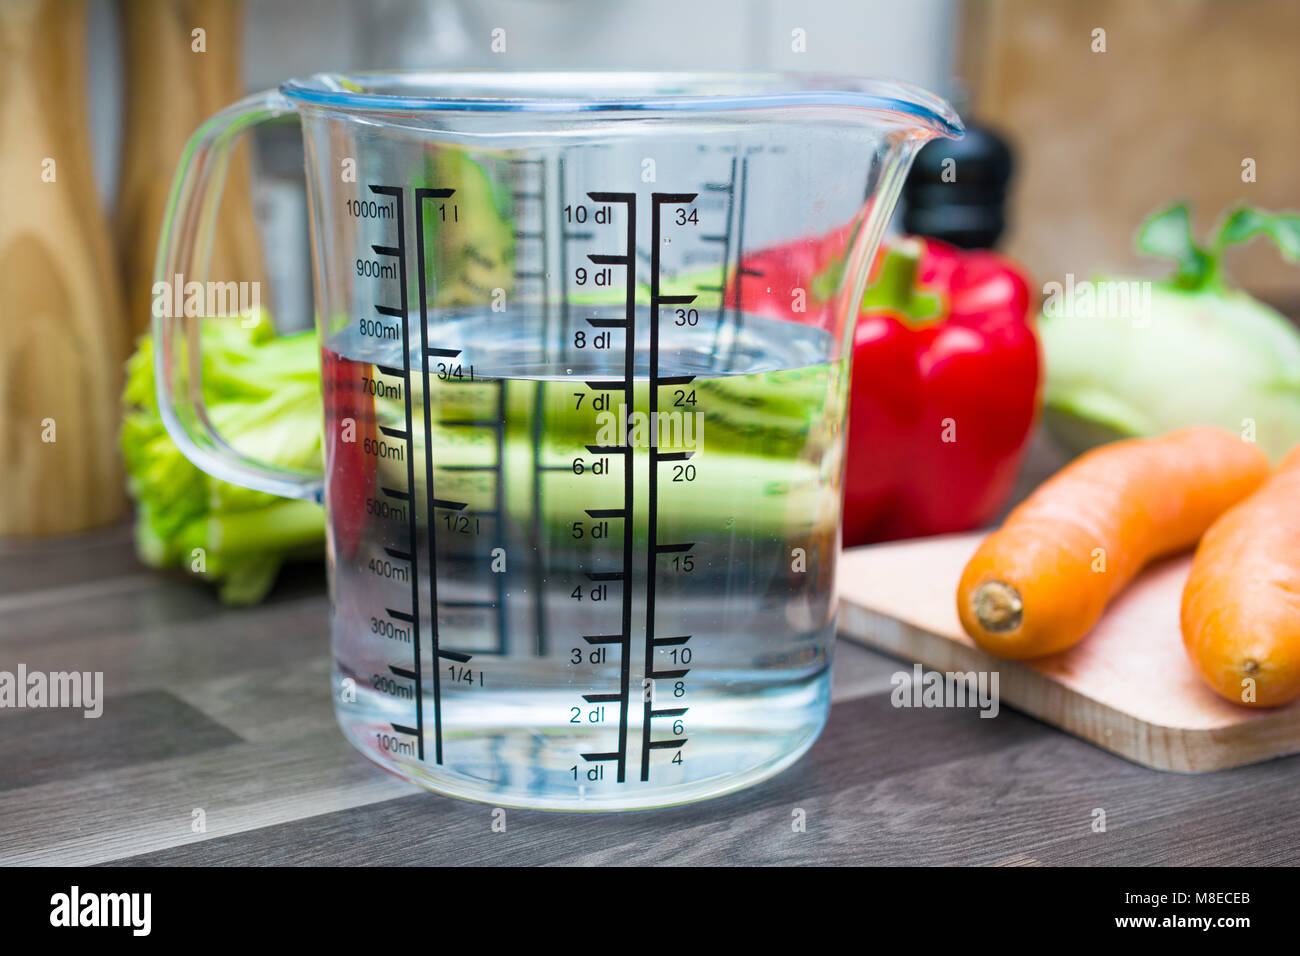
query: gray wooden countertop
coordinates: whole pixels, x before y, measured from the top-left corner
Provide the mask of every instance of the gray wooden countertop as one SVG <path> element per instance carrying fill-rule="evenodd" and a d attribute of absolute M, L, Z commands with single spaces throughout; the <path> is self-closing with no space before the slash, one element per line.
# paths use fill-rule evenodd
<path fill-rule="evenodd" d="M 67 710 L 0 710 L 0 862 L 12 864 L 646 864 L 650 863 L 1103 864 L 1300 864 L 1300 757 L 1207 775 L 1180 776 L 1143 769 L 1004 707 L 996 719 L 979 719 L 974 711 L 895 709 L 889 704 L 890 676 L 909 665 L 841 640 L 834 656 L 834 707 L 826 731 L 808 754 L 789 770 L 745 792 L 673 809 L 612 814 L 562 814 L 509 810 L 505 832 L 493 832 L 492 808 L 427 793 L 379 770 L 349 747 L 335 726 L 329 695 L 327 605 L 319 566 L 287 572 L 267 603 L 254 609 L 226 609 L 198 582 L 141 568 L 133 556 L 127 527 L 72 538 L 0 545 L 0 669 L 104 671 L 106 703 L 98 720 Z M 1038 447 L 1026 483 L 1051 466 Z M 1092 830 L 1096 808 L 1106 811 L 1106 833 Z M 807 815 L 804 833 L 791 826 L 797 809 Z M 195 811 L 201 809 L 206 830 L 194 832 Z"/>

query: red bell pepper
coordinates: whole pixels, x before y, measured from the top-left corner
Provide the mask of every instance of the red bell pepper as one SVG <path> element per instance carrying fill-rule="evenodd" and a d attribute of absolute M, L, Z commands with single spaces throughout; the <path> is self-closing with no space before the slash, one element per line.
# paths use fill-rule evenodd
<path fill-rule="evenodd" d="M 1013 261 L 988 251 L 964 251 L 936 240 L 908 237 L 886 245 L 876 261 L 857 324 L 853 350 L 843 536 L 845 546 L 976 528 L 993 519 L 1011 494 L 1040 406 L 1040 351 L 1031 316 L 1037 303 L 1026 276 Z M 742 308 L 791 320 L 820 322 L 830 293 L 817 285 L 835 281 L 839 266 L 833 251 L 843 249 L 845 234 L 841 230 L 823 240 L 802 240 L 746 258 L 739 300 Z M 790 305 L 796 287 L 808 288 L 807 313 L 792 313 Z"/>

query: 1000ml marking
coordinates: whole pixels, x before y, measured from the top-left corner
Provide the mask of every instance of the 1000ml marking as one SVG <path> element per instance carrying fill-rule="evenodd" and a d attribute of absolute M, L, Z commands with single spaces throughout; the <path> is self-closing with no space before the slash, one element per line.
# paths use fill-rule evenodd
<path fill-rule="evenodd" d="M 345 203 L 345 209 L 351 217 L 365 219 L 392 219 L 394 214 L 393 203 L 381 203 L 371 200 L 347 199 Z"/>

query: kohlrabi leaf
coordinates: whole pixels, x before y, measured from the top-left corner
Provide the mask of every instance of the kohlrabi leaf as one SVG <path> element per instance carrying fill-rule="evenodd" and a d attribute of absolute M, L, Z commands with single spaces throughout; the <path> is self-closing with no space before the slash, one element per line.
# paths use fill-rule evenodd
<path fill-rule="evenodd" d="M 1141 226 L 1136 238 L 1136 245 L 1139 250 L 1155 257 L 1170 258 L 1176 261 L 1178 268 L 1173 280 L 1176 285 L 1185 288 L 1196 288 L 1203 284 L 1213 271 L 1213 258 L 1196 243 L 1192 234 L 1189 211 L 1186 204 L 1179 204 L 1154 215 Z"/>
<path fill-rule="evenodd" d="M 1300 215 L 1289 213 L 1270 213 L 1242 206 L 1229 216 L 1220 232 L 1220 244 L 1225 245 L 1245 242 L 1262 233 L 1272 238 L 1285 258 L 1291 261 L 1300 260 Z"/>

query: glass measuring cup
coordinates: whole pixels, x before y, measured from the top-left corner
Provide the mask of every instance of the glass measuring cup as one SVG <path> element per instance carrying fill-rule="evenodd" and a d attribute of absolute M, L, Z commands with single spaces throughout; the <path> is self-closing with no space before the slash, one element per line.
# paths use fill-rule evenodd
<path fill-rule="evenodd" d="M 733 791 L 780 771 L 810 746 L 828 716 L 848 373 L 854 323 L 876 249 L 915 151 L 932 137 L 961 135 L 958 118 L 934 96 L 897 83 L 808 75 L 382 73 L 318 76 L 244 99 L 203 124 L 182 156 L 164 221 L 156 276 L 204 282 L 222 174 L 236 138 L 256 123 L 297 118 L 304 132 L 325 412 L 325 474 L 292 474 L 242 456 L 217 434 L 203 405 L 197 317 L 155 318 L 160 409 L 169 432 L 190 460 L 212 475 L 253 489 L 326 503 L 335 709 L 345 735 L 372 761 L 440 792 L 504 805 L 564 809 L 630 809 L 680 803 Z"/>

